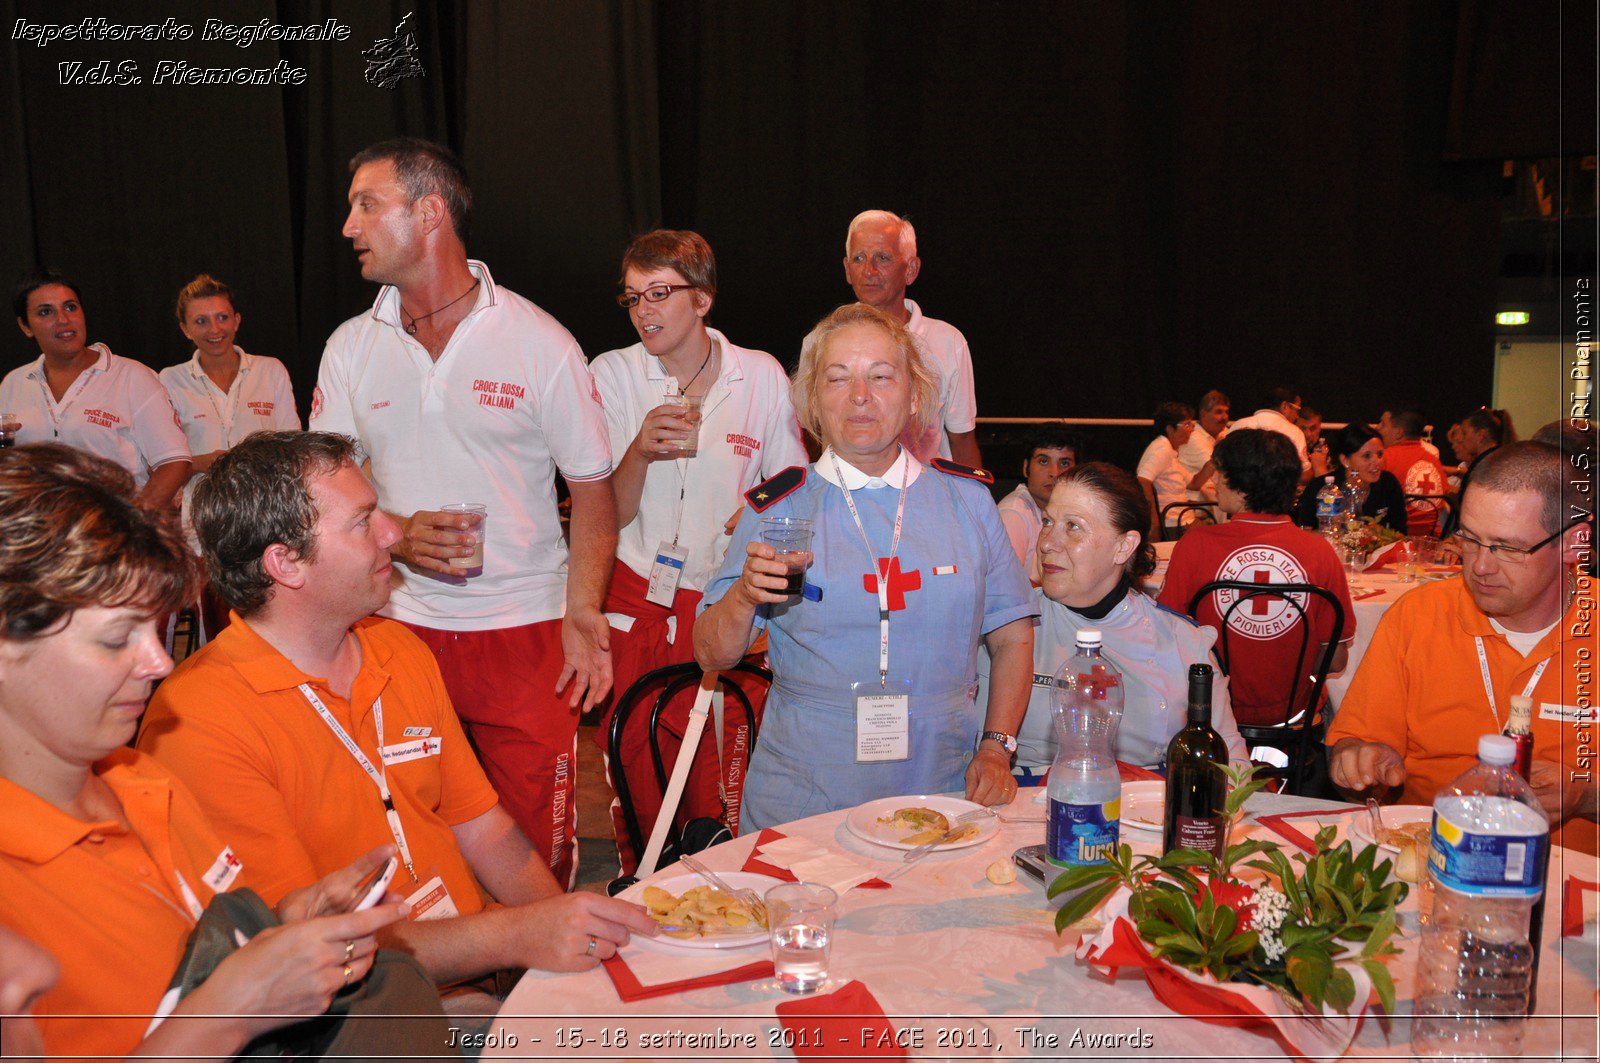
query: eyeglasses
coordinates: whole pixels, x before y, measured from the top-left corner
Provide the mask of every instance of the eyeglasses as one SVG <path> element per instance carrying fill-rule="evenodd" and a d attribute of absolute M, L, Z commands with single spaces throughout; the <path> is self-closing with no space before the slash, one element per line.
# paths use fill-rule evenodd
<path fill-rule="evenodd" d="M 1481 549 L 1487 549 L 1498 562 L 1509 564 L 1521 564 L 1526 562 L 1537 552 L 1557 540 L 1572 528 L 1589 522 L 1590 518 L 1586 516 L 1570 523 L 1534 545 L 1527 547 L 1520 547 L 1507 544 L 1491 544 L 1485 543 L 1464 532 L 1458 531 L 1455 536 L 1464 555 L 1475 554 Z"/>
<path fill-rule="evenodd" d="M 639 293 L 629 292 L 617 295 L 616 300 L 619 306 L 626 309 L 630 309 L 637 305 L 641 297 L 651 303 L 659 303 L 665 300 L 674 292 L 697 288 L 692 284 L 685 284 L 673 285 L 668 284 L 653 286 Z"/>

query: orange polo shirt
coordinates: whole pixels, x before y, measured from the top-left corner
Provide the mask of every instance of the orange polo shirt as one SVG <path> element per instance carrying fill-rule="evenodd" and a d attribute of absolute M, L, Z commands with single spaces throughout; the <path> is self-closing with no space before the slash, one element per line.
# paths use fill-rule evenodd
<path fill-rule="evenodd" d="M 0 779 L 0 919 L 53 954 L 61 966 L 61 981 L 35 1005 L 48 1055 L 124 1057 L 143 1037 L 181 959 L 194 921 L 179 876 L 202 907 L 214 896 L 208 880 L 229 885 L 211 874 L 225 850 L 192 795 L 151 758 L 124 748 L 94 766 L 95 774 L 113 791 L 132 830 L 115 821 L 87 822 L 73 817 L 13 783 Z"/>
<path fill-rule="evenodd" d="M 1574 596 L 1566 614 L 1526 658 L 1520 654 L 1478 609 L 1460 577 L 1418 588 L 1403 596 L 1386 611 L 1326 737 L 1330 747 L 1346 737 L 1382 742 L 1403 753 L 1408 773 L 1400 801 L 1431 805 L 1436 791 L 1476 763 L 1478 740 L 1482 734 L 1497 733 L 1508 719 L 1510 696 L 1524 692 L 1542 661 L 1550 662 L 1534 688 L 1534 758 L 1558 762 L 1576 784 L 1595 786 L 1596 717 L 1595 713 L 1596 583 L 1591 577 L 1577 576 Z M 1574 817 L 1552 834 L 1554 843 L 1592 853 L 1600 852 L 1600 830 L 1592 819 Z M 1474 638 L 1482 638 L 1499 714 L 1498 726 L 1485 692 Z"/>
<path fill-rule="evenodd" d="M 377 786 L 296 687 L 307 683 L 376 768 L 382 765 L 421 881 L 439 873 L 463 916 L 483 909 L 484 897 L 451 829 L 492 809 L 499 802 L 461 731 L 433 656 L 416 636 L 397 622 L 374 618 L 359 622 L 353 629 L 361 647 L 361 665 L 348 700 L 330 691 L 326 679 L 305 675 L 236 615 L 219 636 L 186 661 L 158 687 L 141 728 L 137 746 L 157 757 L 187 784 L 248 866 L 242 880 L 270 903 L 342 867 L 369 850 L 393 841 Z M 422 736 L 439 742 L 433 754 L 382 763 L 379 748 L 415 747 Z M 402 867 L 391 889 L 403 895 L 416 888 Z M 380 744 L 373 707 L 381 695 L 385 730 Z"/>

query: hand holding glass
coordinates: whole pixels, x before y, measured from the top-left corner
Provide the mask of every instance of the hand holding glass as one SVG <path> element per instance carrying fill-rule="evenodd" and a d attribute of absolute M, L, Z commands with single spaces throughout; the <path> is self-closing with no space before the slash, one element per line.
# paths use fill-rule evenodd
<path fill-rule="evenodd" d="M 702 415 L 703 395 L 669 394 L 664 397 L 664 404 L 680 406 L 682 418 L 689 423 L 688 435 L 674 444 L 682 457 L 695 457 L 698 451 L 698 436 Z"/>
<path fill-rule="evenodd" d="M 772 517 L 761 520 L 760 540 L 775 550 L 778 561 L 785 565 L 788 579 L 783 593 L 793 596 L 802 594 L 805 572 L 811 561 L 812 522 L 808 519 L 787 517 Z"/>
<path fill-rule="evenodd" d="M 440 507 L 440 512 L 453 515 L 464 514 L 477 517 L 476 523 L 464 530 L 473 537 L 473 552 L 465 557 L 458 557 L 448 560 L 452 567 L 468 570 L 482 570 L 484 563 L 484 543 L 486 531 L 487 506 L 476 503 L 452 503 Z"/>

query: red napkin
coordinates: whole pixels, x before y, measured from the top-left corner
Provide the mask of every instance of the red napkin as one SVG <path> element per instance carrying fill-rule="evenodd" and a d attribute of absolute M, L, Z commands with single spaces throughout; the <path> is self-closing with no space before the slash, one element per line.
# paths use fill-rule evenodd
<path fill-rule="evenodd" d="M 753 962 L 737 968 L 708 975 L 661 984 L 643 985 L 621 956 L 615 954 L 603 961 L 602 965 L 623 1002 L 631 1002 L 713 986 L 746 982 L 775 977 L 774 962 L 769 958 Z"/>
<path fill-rule="evenodd" d="M 897 1042 L 897 1033 L 870 990 L 860 980 L 853 980 L 837 991 L 781 1003 L 775 1009 L 783 1029 L 792 1035 L 792 1050 L 797 1058 L 825 1058 L 845 1063 L 853 1060 L 895 1058 L 908 1058 L 908 1050 Z"/>
<path fill-rule="evenodd" d="M 1153 780 L 1159 780 L 1163 777 L 1155 772 L 1137 765 L 1129 764 L 1118 760 L 1117 765 L 1120 777 L 1122 782 L 1127 782 Z"/>
<path fill-rule="evenodd" d="M 1338 809 L 1325 809 L 1261 816 L 1257 817 L 1256 821 L 1308 854 L 1315 855 L 1316 851 L 1313 838 L 1284 821 L 1291 819 L 1307 817 L 1327 817 L 1351 811 L 1359 811 L 1364 806 L 1346 806 Z"/>
<path fill-rule="evenodd" d="M 1376 588 L 1364 592 L 1360 594 L 1352 596 L 1352 602 L 1360 601 L 1375 597 L 1381 596 L 1388 592 L 1382 588 Z"/>
<path fill-rule="evenodd" d="M 1577 936 L 1583 932 L 1584 920 L 1583 893 L 1588 892 L 1600 892 L 1600 883 L 1585 881 L 1569 875 L 1564 887 L 1562 936 Z"/>
<path fill-rule="evenodd" d="M 762 846 L 787 836 L 767 827 L 758 835 L 756 843 L 741 870 L 745 872 L 766 875 L 787 882 L 798 881 L 791 871 L 765 862 L 758 857 L 757 850 Z M 883 889 L 892 888 L 890 883 L 884 881 L 880 878 L 871 878 L 854 888 Z"/>

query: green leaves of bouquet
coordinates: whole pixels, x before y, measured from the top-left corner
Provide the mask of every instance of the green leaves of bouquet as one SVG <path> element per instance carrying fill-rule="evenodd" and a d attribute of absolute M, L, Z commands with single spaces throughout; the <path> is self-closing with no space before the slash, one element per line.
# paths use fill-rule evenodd
<path fill-rule="evenodd" d="M 1274 844 L 1254 838 L 1227 847 L 1220 860 L 1205 852 L 1182 848 L 1157 857 L 1134 857 L 1130 846 L 1123 844 L 1107 863 L 1066 869 L 1050 886 L 1048 896 L 1070 895 L 1055 917 L 1058 933 L 1093 911 L 1121 886 L 1130 890 L 1128 913 L 1148 951 L 1159 959 L 1218 980 L 1269 985 L 1291 1001 L 1319 1011 L 1326 1005 L 1347 1013 L 1356 1000 L 1349 964 L 1358 962 L 1369 976 L 1386 1011 L 1394 1010 L 1394 985 L 1382 958 L 1399 953 L 1390 941 L 1396 930 L 1394 911 L 1409 888 L 1391 875 L 1391 861 L 1376 862 L 1376 846 L 1354 853 L 1348 841 L 1333 847 L 1335 829 L 1326 826 L 1315 835 L 1316 855 L 1295 854 L 1292 861 Z M 1252 769 L 1230 773 L 1236 784 L 1229 793 L 1227 811 L 1232 817 L 1266 780 L 1243 781 Z M 1232 870 L 1241 863 L 1265 876 L 1253 886 L 1239 881 Z"/>

